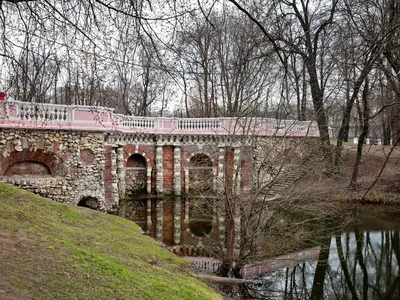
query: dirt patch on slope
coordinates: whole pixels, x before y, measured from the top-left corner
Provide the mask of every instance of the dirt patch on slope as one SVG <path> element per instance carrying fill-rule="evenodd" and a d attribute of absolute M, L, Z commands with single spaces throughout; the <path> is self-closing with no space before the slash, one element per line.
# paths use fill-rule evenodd
<path fill-rule="evenodd" d="M 62 269 L 60 265 L 58 251 L 53 248 L 40 237 L 21 231 L 10 231 L 0 230 L 0 299 L 11 300 L 15 299 L 22 300 L 28 300 L 37 298 L 18 287 L 23 286 L 27 286 L 37 294 L 41 294 L 47 290 L 47 286 L 49 282 L 48 278 L 56 276 Z M 46 270 L 46 274 L 43 274 L 43 270 Z"/>
<path fill-rule="evenodd" d="M 29 259 L 23 250 L 25 248 L 32 248 L 34 243 L 33 240 L 38 238 L 33 236 L 28 238 L 26 234 L 22 232 L 14 233 L 0 231 L 0 257 L 2 258 L 0 262 L 0 299 L 7 300 L 26 300 L 33 299 L 30 295 L 14 286 L 4 279 L 4 277 L 12 276 L 13 272 L 16 271 L 13 262 L 20 259 L 24 260 Z M 29 273 L 25 275 L 29 277 Z"/>
<path fill-rule="evenodd" d="M 28 300 L 32 299 L 31 297 L 26 294 L 10 284 L 10 283 L 4 280 L 0 277 L 0 299 L 5 300 Z"/>

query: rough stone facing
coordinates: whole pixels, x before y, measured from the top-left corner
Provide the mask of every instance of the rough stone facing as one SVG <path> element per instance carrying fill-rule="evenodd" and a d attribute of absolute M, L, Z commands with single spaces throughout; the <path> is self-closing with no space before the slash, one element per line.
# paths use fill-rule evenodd
<path fill-rule="evenodd" d="M 66 203 L 77 204 L 85 197 L 95 198 L 99 203 L 98 207 L 102 210 L 106 209 L 105 198 L 104 179 L 105 157 L 104 137 L 103 133 L 76 132 L 63 131 L 2 129 L 0 133 L 0 152 L 2 156 L 0 163 L 0 172 L 1 180 L 15 185 L 60 202 Z M 40 165 L 49 168 L 49 175 L 37 174 L 29 168 Z"/>
<path fill-rule="evenodd" d="M 156 148 L 156 188 L 157 194 L 162 194 L 163 192 L 163 182 L 164 184 L 163 175 L 163 147 L 159 145 Z"/>
<path fill-rule="evenodd" d="M 174 195 L 181 195 L 181 189 L 182 184 L 181 179 L 181 150 L 180 146 L 175 146 L 174 149 L 174 159 L 173 163 L 174 167 Z"/>

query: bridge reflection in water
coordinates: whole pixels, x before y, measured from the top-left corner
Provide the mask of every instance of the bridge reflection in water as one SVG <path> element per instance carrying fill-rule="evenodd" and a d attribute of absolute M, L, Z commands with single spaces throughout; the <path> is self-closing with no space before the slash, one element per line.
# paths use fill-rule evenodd
<path fill-rule="evenodd" d="M 164 243 L 169 250 L 179 255 L 186 256 L 213 256 L 215 250 L 217 246 L 216 241 L 219 234 L 219 230 L 216 221 L 216 215 L 214 211 L 213 198 L 199 197 L 182 197 L 164 196 L 160 198 L 142 195 L 137 196 L 133 196 L 120 202 L 120 208 L 119 215 L 133 221 L 140 226 L 145 233 L 159 241 Z"/>

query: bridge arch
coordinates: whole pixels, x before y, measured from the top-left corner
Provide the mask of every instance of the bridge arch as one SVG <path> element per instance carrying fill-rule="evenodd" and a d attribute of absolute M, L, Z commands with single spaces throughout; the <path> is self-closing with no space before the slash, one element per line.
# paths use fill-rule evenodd
<path fill-rule="evenodd" d="M 104 198 L 101 193 L 99 193 L 91 191 L 85 191 L 80 193 L 76 196 L 76 197 L 73 203 L 74 204 L 78 206 L 85 207 L 95 210 L 101 211 L 105 211 L 106 207 L 106 205 L 104 201 Z"/>
<path fill-rule="evenodd" d="M 152 168 L 150 167 L 151 163 L 145 152 L 139 153 L 140 152 L 135 152 L 128 157 L 125 163 L 125 181 L 126 191 L 127 195 L 151 193 L 151 172 Z"/>
<path fill-rule="evenodd" d="M 201 195 L 212 193 L 215 189 L 216 177 L 216 169 L 215 162 L 213 158 L 208 152 L 197 151 L 190 154 L 187 158 L 187 165 L 185 169 L 185 189 L 186 193 Z"/>
<path fill-rule="evenodd" d="M 133 153 L 130 157 L 129 156 L 126 162 L 126 168 L 140 168 L 147 169 L 148 159 L 145 158 L 145 153 L 141 154 L 137 153 Z"/>
<path fill-rule="evenodd" d="M 87 196 L 88 197 L 84 197 L 77 203 L 77 207 L 78 206 L 89 208 L 95 210 L 100 210 L 101 206 L 101 202 L 95 197 Z"/>
<path fill-rule="evenodd" d="M 142 156 L 145 160 L 148 168 L 153 168 L 154 166 L 153 167 L 154 161 L 153 163 L 154 158 L 154 154 L 153 154 L 151 149 L 144 147 L 135 148 L 135 145 L 128 145 L 123 148 L 124 154 L 124 166 L 127 167 L 127 164 L 129 159 L 136 154 Z"/>
<path fill-rule="evenodd" d="M 45 164 L 40 162 L 28 160 L 24 160 L 26 161 L 18 161 L 13 163 L 8 166 L 4 173 L 4 175 L 8 176 L 17 175 L 28 175 L 33 176 L 50 175 L 51 177 L 51 171 L 49 167 Z"/>

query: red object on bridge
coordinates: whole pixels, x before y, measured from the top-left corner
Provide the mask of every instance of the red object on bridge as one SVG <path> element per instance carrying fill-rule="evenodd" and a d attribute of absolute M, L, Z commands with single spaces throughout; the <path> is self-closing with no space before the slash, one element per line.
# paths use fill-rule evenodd
<path fill-rule="evenodd" d="M 0 101 L 4 101 L 6 96 L 7 95 L 3 92 L 0 92 Z"/>

